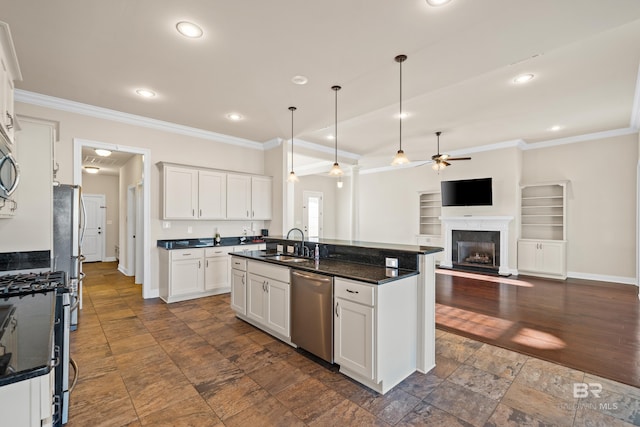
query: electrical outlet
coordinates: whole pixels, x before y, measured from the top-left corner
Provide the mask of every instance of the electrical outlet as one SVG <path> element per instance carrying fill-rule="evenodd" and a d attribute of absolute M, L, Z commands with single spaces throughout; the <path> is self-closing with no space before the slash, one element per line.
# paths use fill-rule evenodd
<path fill-rule="evenodd" d="M 170 229 L 171 227 L 171 223 L 168 221 L 163 221 L 162 224 L 162 228 L 165 229 Z"/>
<path fill-rule="evenodd" d="M 276 252 L 280 254 L 281 253 L 283 252 L 284 248 L 284 247 L 285 246 L 277 244 L 279 245 L 276 245 Z"/>
<path fill-rule="evenodd" d="M 388 268 L 398 268 L 398 259 L 396 258 L 385 258 L 385 266 Z"/>
<path fill-rule="evenodd" d="M 193 233 L 193 229 L 192 226 L 188 226 L 187 228 L 187 232 L 188 234 L 192 234 Z"/>
<path fill-rule="evenodd" d="M 292 254 L 294 253 L 294 246 L 287 246 L 287 253 Z"/>

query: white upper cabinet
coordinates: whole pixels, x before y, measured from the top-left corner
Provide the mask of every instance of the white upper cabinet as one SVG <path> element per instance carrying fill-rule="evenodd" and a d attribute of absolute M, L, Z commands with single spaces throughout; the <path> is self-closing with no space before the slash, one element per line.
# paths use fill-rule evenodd
<path fill-rule="evenodd" d="M 198 171 L 193 169 L 184 168 L 173 166 L 165 166 L 163 176 L 164 189 L 163 208 L 163 219 L 196 219 L 198 204 Z"/>
<path fill-rule="evenodd" d="M 251 220 L 270 220 L 272 215 L 272 181 L 271 177 L 251 177 Z"/>
<path fill-rule="evenodd" d="M 251 219 L 251 176 L 243 175 L 227 174 L 227 219 Z"/>
<path fill-rule="evenodd" d="M 19 67 L 12 38 L 9 30 L 9 26 L 4 22 L 0 22 L 0 121 L 0 132 L 3 133 L 9 144 L 9 149 L 14 143 L 15 118 L 14 105 L 14 81 L 18 81 L 22 80 L 22 76 Z"/>
<path fill-rule="evenodd" d="M 226 215 L 227 173 L 200 170 L 198 177 L 198 200 L 199 206 L 198 215 L 200 219 L 225 219 Z"/>
<path fill-rule="evenodd" d="M 162 168 L 163 190 L 162 220 L 192 220 L 196 219 L 211 220 L 267 220 L 272 218 L 272 181 L 271 177 L 229 173 L 224 171 L 208 169 L 200 169 L 193 167 L 160 162 Z"/>

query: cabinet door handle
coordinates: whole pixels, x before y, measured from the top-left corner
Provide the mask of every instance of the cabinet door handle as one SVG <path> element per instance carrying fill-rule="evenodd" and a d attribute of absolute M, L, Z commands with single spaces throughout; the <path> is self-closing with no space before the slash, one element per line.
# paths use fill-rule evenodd
<path fill-rule="evenodd" d="M 252 217 L 255 217 L 255 211 L 252 211 Z"/>
<path fill-rule="evenodd" d="M 199 216 L 202 216 L 202 209 L 200 209 L 199 212 Z"/>
<path fill-rule="evenodd" d="M 249 217 L 249 212 L 247 209 L 246 213 L 246 217 Z"/>
<path fill-rule="evenodd" d="M 209 261 L 207 258 L 206 262 L 206 266 L 208 269 L 209 265 Z"/>
<path fill-rule="evenodd" d="M 192 216 L 195 217 L 195 209 L 192 209 Z"/>
<path fill-rule="evenodd" d="M 346 289 L 347 292 L 354 294 L 358 294 L 360 292 L 356 291 L 353 291 L 349 289 Z"/>
<path fill-rule="evenodd" d="M 199 267 L 197 268 L 201 268 L 201 261 L 198 262 Z"/>
<path fill-rule="evenodd" d="M 269 290 L 269 283 L 270 282 L 266 281 L 266 291 L 268 294 Z"/>
<path fill-rule="evenodd" d="M 335 313 L 336 317 L 339 317 L 339 313 L 338 309 L 339 305 L 339 302 L 336 302 Z"/>
<path fill-rule="evenodd" d="M 245 284 L 245 277 L 243 274 L 241 277 L 241 282 L 244 287 Z"/>

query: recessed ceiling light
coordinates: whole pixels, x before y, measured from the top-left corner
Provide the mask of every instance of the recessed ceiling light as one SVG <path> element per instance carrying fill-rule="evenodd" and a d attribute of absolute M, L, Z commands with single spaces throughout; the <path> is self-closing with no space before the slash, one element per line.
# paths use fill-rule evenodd
<path fill-rule="evenodd" d="M 450 2 L 452 0 L 427 0 L 427 3 L 431 6 L 438 7 L 436 6 L 441 6 Z"/>
<path fill-rule="evenodd" d="M 534 78 L 534 75 L 529 73 L 525 74 L 523 74 L 518 76 L 515 78 L 514 78 L 513 82 L 517 84 L 522 84 L 528 82 Z"/>
<path fill-rule="evenodd" d="M 396 118 L 405 119 L 409 117 L 409 114 L 406 112 L 402 112 L 404 113 L 398 114 L 395 116 Z"/>
<path fill-rule="evenodd" d="M 186 37 L 193 38 L 200 38 L 203 34 L 203 30 L 197 25 L 193 23 L 186 21 L 181 21 L 176 24 L 176 28 L 179 33 Z"/>
<path fill-rule="evenodd" d="M 147 98 L 151 98 L 156 96 L 155 92 L 152 91 L 147 89 L 137 89 L 136 92 L 137 95 Z"/>
<path fill-rule="evenodd" d="M 85 166 L 84 169 L 87 173 L 93 174 L 97 174 L 99 172 L 99 168 L 94 166 Z"/>
<path fill-rule="evenodd" d="M 326 138 L 329 140 L 334 140 L 334 135 L 328 135 Z"/>
<path fill-rule="evenodd" d="M 243 116 L 237 113 L 230 113 L 226 116 L 229 120 L 236 121 L 242 120 Z"/>
<path fill-rule="evenodd" d="M 107 157 L 111 155 L 113 153 L 109 150 L 103 149 L 99 149 L 99 148 L 94 150 L 96 154 L 103 157 Z"/>
<path fill-rule="evenodd" d="M 558 131 L 562 129 L 562 126 L 558 125 L 555 125 L 551 127 L 550 126 L 549 130 L 554 132 Z"/>
<path fill-rule="evenodd" d="M 304 85 L 308 83 L 308 79 L 306 76 L 296 75 L 291 80 L 294 84 L 299 85 Z"/>

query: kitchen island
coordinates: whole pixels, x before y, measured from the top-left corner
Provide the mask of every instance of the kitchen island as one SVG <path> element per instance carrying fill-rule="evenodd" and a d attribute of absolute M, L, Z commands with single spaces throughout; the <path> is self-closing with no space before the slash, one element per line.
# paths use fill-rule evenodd
<path fill-rule="evenodd" d="M 334 330 L 335 363 L 339 363 L 341 372 L 380 393 L 384 394 L 416 370 L 425 373 L 435 366 L 435 255 L 443 248 L 331 240 L 305 241 L 266 237 L 267 250 L 232 253 L 232 286 L 231 305 L 237 316 L 291 345 L 296 346 L 291 337 L 289 320 L 292 308 L 290 297 L 292 271 L 300 271 L 332 277 L 334 284 L 333 304 Z M 319 259 L 301 256 L 314 253 L 317 245 L 321 255 Z"/>

